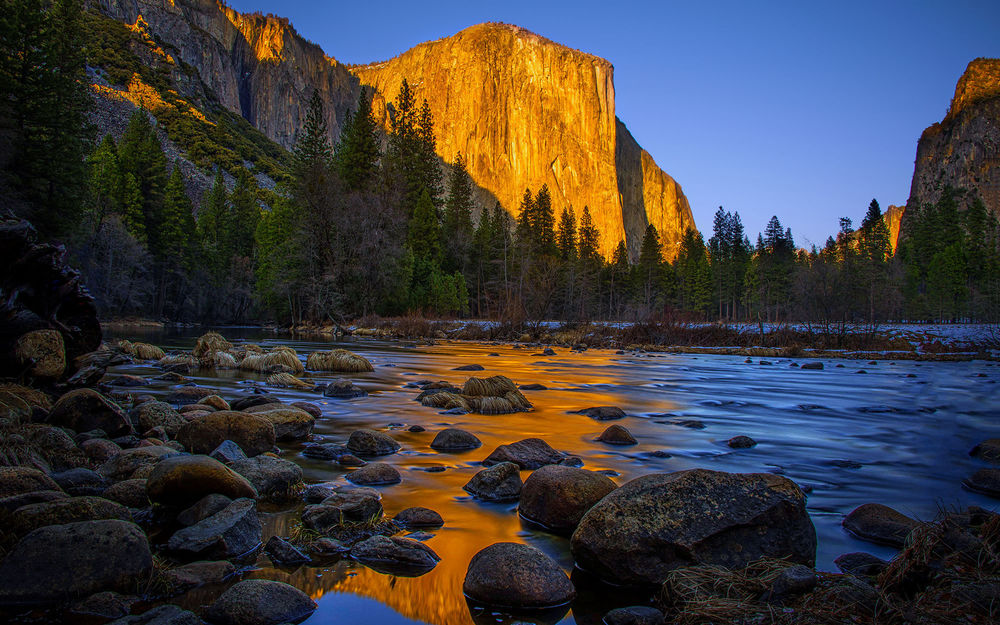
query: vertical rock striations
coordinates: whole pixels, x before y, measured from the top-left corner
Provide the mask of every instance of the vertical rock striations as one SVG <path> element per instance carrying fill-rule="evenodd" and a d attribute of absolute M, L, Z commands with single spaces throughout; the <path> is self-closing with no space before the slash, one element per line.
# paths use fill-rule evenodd
<path fill-rule="evenodd" d="M 907 208 L 911 209 L 923 204 L 937 202 L 942 186 L 962 187 L 978 193 L 989 210 L 1000 216 L 1000 59 L 979 58 L 971 62 L 958 82 L 948 113 L 942 121 L 924 130 L 918 144 L 914 173 Z"/>

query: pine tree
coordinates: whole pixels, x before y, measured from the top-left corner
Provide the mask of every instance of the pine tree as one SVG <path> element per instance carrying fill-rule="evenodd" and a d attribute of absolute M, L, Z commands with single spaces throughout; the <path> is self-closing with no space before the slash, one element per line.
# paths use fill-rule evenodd
<path fill-rule="evenodd" d="M 577 245 L 576 219 L 571 206 L 563 209 L 560 217 L 559 228 L 557 236 L 557 242 L 560 258 L 565 261 L 572 261 L 576 259 Z"/>
<path fill-rule="evenodd" d="M 444 216 L 444 233 L 448 240 L 444 269 L 448 271 L 465 271 L 469 264 L 469 255 L 473 237 L 472 213 L 473 205 L 471 180 L 467 172 L 463 155 L 459 153 L 451 167 Z"/>
<path fill-rule="evenodd" d="M 881 305 L 885 300 L 884 290 L 888 287 L 889 273 L 889 260 L 891 253 L 891 248 L 888 229 L 883 218 L 878 202 L 873 198 L 863 221 L 859 233 L 860 268 L 866 303 L 866 316 L 870 324 L 874 324 Z"/>
<path fill-rule="evenodd" d="M 297 134 L 295 144 L 292 151 L 293 155 L 293 175 L 300 179 L 304 177 L 309 170 L 317 166 L 328 166 L 332 157 L 329 128 L 325 117 L 323 101 L 318 91 L 314 89 L 309 102 L 305 124 Z"/>
<path fill-rule="evenodd" d="M 164 193 L 163 208 L 160 230 L 158 234 L 158 247 L 154 252 L 159 258 L 177 266 L 183 266 L 189 259 L 191 237 L 195 230 L 192 204 L 186 193 L 179 165 L 175 164 Z"/>
<path fill-rule="evenodd" d="M 357 112 L 347 115 L 335 153 L 335 167 L 348 191 L 358 191 L 369 188 L 377 179 L 379 161 L 381 157 L 377 126 L 371 110 L 371 104 L 363 88 L 359 97 Z"/>
<path fill-rule="evenodd" d="M 579 236 L 579 258 L 585 261 L 600 261 L 600 234 L 597 228 L 593 223 L 588 207 L 585 205 L 580 219 Z"/>
<path fill-rule="evenodd" d="M 436 140 L 434 132 L 434 119 L 428 101 L 424 99 L 418 116 L 416 129 L 417 135 L 417 153 L 418 173 L 420 185 L 427 190 L 435 207 L 439 206 L 439 199 L 441 195 L 442 177 L 439 161 L 436 151 Z"/>
<path fill-rule="evenodd" d="M 522 249 L 524 254 L 531 254 L 533 250 L 533 231 L 534 225 L 537 220 L 535 215 L 536 211 L 536 206 L 535 199 L 530 189 L 526 188 L 522 198 L 517 219 L 516 232 L 516 237 L 519 245 Z"/>
<path fill-rule="evenodd" d="M 225 252 L 227 256 L 251 257 L 253 252 L 254 236 L 260 217 L 260 209 L 256 194 L 256 185 L 244 169 L 237 178 L 237 184 L 230 198 L 225 241 Z"/>
<path fill-rule="evenodd" d="M 662 248 L 657 230 L 653 224 L 648 224 L 642 242 L 638 262 L 634 269 L 634 285 L 640 296 L 644 310 L 648 313 L 656 306 L 659 293 L 657 288 L 663 281 L 663 263 Z"/>
<path fill-rule="evenodd" d="M 558 251 L 555 234 L 555 218 L 550 195 L 547 185 L 543 185 L 536 195 L 535 201 L 534 220 L 531 224 L 531 237 L 535 245 L 535 250 L 538 255 L 556 256 Z"/>
<path fill-rule="evenodd" d="M 439 268 L 443 257 L 441 239 L 440 227 L 432 201 L 428 192 L 424 190 L 417 205 L 413 218 L 410 222 L 407 240 L 408 247 L 412 250 L 418 261 L 424 261 L 426 265 L 435 268 Z"/>
<path fill-rule="evenodd" d="M 91 129 L 86 116 L 92 104 L 86 80 L 82 20 L 82 0 L 8 0 L 0 13 L 0 125 L 5 126 L 3 151 L 8 152 L 8 173 L 13 187 L 28 204 L 28 211 L 42 237 L 65 237 L 77 226 L 86 199 L 87 172 L 85 158 L 91 147 Z"/>
<path fill-rule="evenodd" d="M 138 185 L 142 202 L 143 228 L 147 236 L 150 248 L 155 254 L 159 244 L 161 229 L 161 216 L 167 179 L 166 158 L 160 141 L 146 111 L 140 109 L 134 112 L 118 145 L 118 161 L 122 175 L 132 175 Z"/>
<path fill-rule="evenodd" d="M 111 135 L 107 134 L 87 160 L 90 171 L 89 183 L 90 195 L 90 210 L 95 227 L 111 214 L 120 212 L 123 189 L 123 180 L 121 171 L 118 164 L 117 147 Z"/>
<path fill-rule="evenodd" d="M 222 225 L 228 223 L 227 217 L 229 212 L 228 201 L 228 196 L 221 167 L 217 167 L 212 187 L 205 193 L 197 219 L 197 231 L 202 245 L 213 250 L 211 254 L 218 254 L 219 241 L 222 237 Z"/>
<path fill-rule="evenodd" d="M 694 312 L 703 313 L 707 311 L 711 302 L 711 270 L 708 259 L 708 254 L 701 234 L 689 227 L 685 230 L 678 255 L 674 263 L 674 271 L 678 284 L 679 303 L 681 308 Z"/>

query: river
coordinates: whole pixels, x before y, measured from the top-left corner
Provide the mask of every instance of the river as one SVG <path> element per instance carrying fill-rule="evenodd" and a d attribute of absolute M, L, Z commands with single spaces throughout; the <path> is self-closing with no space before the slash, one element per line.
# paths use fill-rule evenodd
<path fill-rule="evenodd" d="M 939 510 L 977 505 L 997 510 L 997 501 L 962 489 L 961 481 L 983 465 L 967 455 L 974 444 L 1000 434 L 1000 368 L 986 362 L 939 362 L 823 360 L 824 370 L 801 370 L 788 359 L 750 359 L 734 356 L 627 353 L 593 349 L 580 353 L 558 348 L 555 356 L 540 356 L 541 348 L 447 342 L 426 346 L 390 341 L 309 341 L 251 329 L 229 328 L 220 330 L 229 340 L 292 346 L 303 360 L 311 351 L 343 346 L 372 360 L 374 372 L 347 376 L 370 393 L 367 397 L 336 401 L 308 391 L 269 389 L 283 401 L 307 400 L 322 407 L 313 437 L 341 443 L 358 427 L 388 431 L 402 446 L 401 452 L 378 460 L 394 464 L 403 476 L 402 484 L 380 488 L 387 516 L 417 504 L 441 513 L 446 524 L 424 541 L 443 559 L 432 572 L 413 578 L 385 575 L 345 559 L 332 566 L 274 570 L 263 554 L 248 575 L 288 581 L 318 600 L 319 608 L 305 623 L 430 623 L 444 625 L 527 622 L 597 624 L 606 610 L 650 599 L 592 584 L 576 573 L 579 597 L 568 609 L 534 620 L 469 609 L 460 590 L 467 566 L 474 553 L 497 541 L 518 541 L 537 546 L 572 572 L 573 564 L 567 540 L 520 521 L 515 504 L 489 504 L 472 499 L 461 487 L 481 468 L 478 463 L 499 445 L 534 436 L 583 459 L 585 468 L 608 471 L 619 485 L 640 475 L 699 467 L 732 472 L 773 472 L 794 480 L 808 492 L 808 508 L 818 533 L 817 569 L 835 571 L 833 560 L 842 553 L 864 550 L 889 559 L 895 551 L 852 538 L 840 527 L 843 516 L 862 503 L 880 502 L 918 519 L 932 519 Z M 498 416 L 444 414 L 413 401 L 419 390 L 405 385 L 418 380 L 446 380 L 460 386 L 469 375 L 485 376 L 503 374 L 518 384 L 541 383 L 547 390 L 523 392 L 534 405 L 532 412 Z M 263 377 L 242 371 L 196 371 L 188 377 L 233 401 Z M 300 445 L 285 444 L 281 456 L 302 465 L 307 483 L 345 482 L 339 464 L 303 458 Z M 146 341 L 169 349 L 191 349 L 200 330 L 118 330 L 119 337 Z M 469 430 L 484 442 L 480 449 L 458 453 L 439 453 L 428 446 L 436 433 L 447 426 Z M 616 448 L 594 440 L 611 422 L 627 426 L 639 445 Z M 620 421 L 602 422 L 569 411 L 600 405 L 618 405 L 629 415 Z M 296 509 L 265 512 L 265 534 L 286 535 Z M 209 602 L 221 589 L 201 588 L 178 600 L 191 608 Z M 160 371 L 150 364 L 117 366 L 109 372 L 153 376 Z M 759 442 L 756 448 L 733 450 L 725 442 L 735 435 L 747 435 Z M 155 380 L 140 392 L 164 396 L 174 386 Z M 304 379 L 320 382 L 344 375 L 307 373 Z M 483 365 L 481 374 L 452 370 L 467 363 Z M 410 425 L 422 425 L 426 432 L 408 432 Z"/>

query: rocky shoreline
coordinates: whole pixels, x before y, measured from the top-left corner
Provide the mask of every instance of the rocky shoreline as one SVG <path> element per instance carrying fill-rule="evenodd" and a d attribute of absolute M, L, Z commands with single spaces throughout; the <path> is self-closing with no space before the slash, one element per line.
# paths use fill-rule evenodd
<path fill-rule="evenodd" d="M 244 579 L 242 563 L 262 550 L 275 565 L 318 564 L 349 558 L 384 574 L 414 576 L 430 572 L 441 559 L 430 547 L 401 533 L 445 524 L 438 512 L 416 506 L 387 518 L 377 486 L 401 481 L 397 469 L 378 460 L 402 450 L 390 432 L 356 429 L 344 443 L 308 442 L 321 409 L 310 402 L 281 403 L 263 392 L 228 393 L 188 383 L 184 375 L 197 370 L 239 368 L 267 375 L 268 385 L 303 385 L 324 397 L 354 396 L 351 382 L 313 386 L 298 377 L 308 369 L 349 373 L 370 370 L 369 361 L 344 349 L 312 353 L 305 361 L 288 346 L 265 350 L 208 333 L 190 351 L 167 354 L 149 344 L 120 341 L 78 359 L 79 370 L 52 377 L 37 375 L 0 387 L 3 441 L 0 445 L 0 519 L 6 530 L 0 538 L 0 612 L 10 616 L 42 609 L 53 622 L 83 618 L 102 623 L 283 623 L 306 619 L 317 606 L 309 596 L 280 580 Z M 902 549 L 889 563 L 864 553 L 844 554 L 836 561 L 842 575 L 815 572 L 816 533 L 805 507 L 806 494 L 790 479 L 771 474 L 739 474 L 699 469 L 646 475 L 621 485 L 583 467 L 580 459 L 532 438 L 501 445 L 483 458 L 483 467 L 463 488 L 483 501 L 516 501 L 522 519 L 570 540 L 573 558 L 583 577 L 645 590 L 657 598 L 645 605 L 623 606 L 605 615 L 605 623 L 757 623 L 766 617 L 780 623 L 939 622 L 988 623 L 999 614 L 1000 514 L 975 507 L 923 523 L 877 503 L 863 505 L 845 517 L 844 528 L 861 539 Z M 472 608 L 531 614 L 553 609 L 563 614 L 576 595 L 579 581 L 539 550 L 519 543 L 495 543 L 471 560 L 462 588 Z M 461 388 L 434 382 L 414 383 L 422 405 L 498 414 L 532 409 L 516 384 L 502 376 L 472 377 Z M 282 443 L 305 443 L 301 454 L 351 468 L 344 483 L 304 484 L 299 466 L 280 457 Z M 103 375 L 108 365 L 129 360 L 156 363 L 175 389 L 163 402 L 142 394 L 145 377 Z M 970 452 L 986 465 L 967 479 L 964 487 L 1000 498 L 1000 441 L 987 439 Z M 291 534 L 263 539 L 259 506 L 303 506 Z M 216 582 L 230 586 L 196 614 L 171 603 L 171 598 L 191 588 Z M 442 452 L 481 447 L 474 433 L 452 428 L 437 432 L 431 447 Z M 622 410 L 599 405 L 579 411 L 599 421 L 620 419 Z M 629 431 L 614 423 L 601 436 L 616 444 L 629 444 Z M 67 379 L 98 380 L 90 386 L 67 383 Z M 730 446 L 752 446 L 739 436 Z M 134 615 L 132 606 L 155 607 Z"/>

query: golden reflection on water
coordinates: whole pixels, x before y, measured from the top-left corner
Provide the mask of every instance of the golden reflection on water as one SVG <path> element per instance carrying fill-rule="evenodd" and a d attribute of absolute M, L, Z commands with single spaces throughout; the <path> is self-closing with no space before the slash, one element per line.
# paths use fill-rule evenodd
<path fill-rule="evenodd" d="M 866 501 L 879 501 L 921 518 L 933 516 L 939 501 L 990 506 L 987 499 L 963 491 L 955 501 L 955 485 L 973 469 L 966 452 L 989 426 L 980 406 L 1000 404 L 999 385 L 971 375 L 984 370 L 981 364 L 945 363 L 948 367 L 903 363 L 869 368 L 869 376 L 854 376 L 852 368 L 837 369 L 831 361 L 824 372 L 804 372 L 779 359 L 770 367 L 744 363 L 741 357 L 615 354 L 604 349 L 542 357 L 533 350 L 502 346 L 446 343 L 412 350 L 396 344 L 358 342 L 342 345 L 373 360 L 375 372 L 348 376 L 371 395 L 353 400 L 329 400 L 310 392 L 272 389 L 283 401 L 311 400 L 323 409 L 314 434 L 329 442 L 343 443 L 353 430 L 364 427 L 387 431 L 403 446 L 400 452 L 377 460 L 394 465 L 404 477 L 401 484 L 380 488 L 387 517 L 417 504 L 438 511 L 446 524 L 425 541 L 442 559 L 431 572 L 416 578 L 382 574 L 349 560 L 294 570 L 274 569 L 263 555 L 251 575 L 287 581 L 316 598 L 320 606 L 310 623 L 334 622 L 342 611 L 372 609 L 372 604 L 357 606 L 362 596 L 391 607 L 400 618 L 379 612 L 378 622 L 402 622 L 404 618 L 443 625 L 504 622 L 502 615 L 471 612 L 461 591 L 468 563 L 477 551 L 498 541 L 524 542 L 542 549 L 570 572 L 573 564 L 566 539 L 520 523 L 515 504 L 488 504 L 471 499 L 461 488 L 482 466 L 478 465 L 496 446 L 530 437 L 542 438 L 555 448 L 582 458 L 586 469 L 615 471 L 618 484 L 640 475 L 699 467 L 730 471 L 774 471 L 812 488 L 808 501 L 820 538 L 819 567 L 829 571 L 837 554 L 863 549 L 887 558 L 892 553 L 845 536 L 839 524 L 843 514 Z M 549 390 L 524 392 L 534 406 L 533 412 L 496 416 L 444 414 L 413 401 L 419 390 L 404 386 L 418 380 L 445 380 L 460 386 L 469 375 L 486 376 L 504 374 L 518 384 L 541 383 Z M 605 610 L 648 600 L 603 587 L 590 588 L 574 573 L 579 594 L 570 617 L 578 624 L 600 623 Z M 244 395 L 248 385 L 262 378 L 249 372 L 199 372 L 190 376 L 200 385 L 217 388 L 229 399 Z M 288 445 L 282 455 L 302 465 L 307 483 L 346 483 L 338 464 L 301 457 L 301 445 Z M 482 439 L 482 448 L 460 453 L 439 453 L 428 446 L 436 433 L 446 427 L 464 428 Z M 611 422 L 626 426 L 639 442 L 633 447 L 615 447 L 594 440 Z M 618 405 L 630 416 L 620 421 L 602 422 L 568 412 L 598 405 Z M 265 514 L 265 535 L 289 535 L 297 509 Z M 753 450 L 730 451 L 724 441 L 741 433 L 761 441 Z M 331 344 L 278 339 L 263 344 L 294 346 L 302 356 Z M 223 588 L 202 588 L 181 602 L 191 607 L 207 604 Z M 149 365 L 119 367 L 120 372 L 155 375 L 160 372 Z M 155 394 L 169 393 L 172 386 L 158 381 L 143 390 Z M 858 407 L 882 405 L 910 413 L 861 411 Z M 476 363 L 486 368 L 478 373 L 452 371 L 454 367 Z M 679 419 L 704 421 L 705 430 L 678 426 Z M 556 622 L 562 613 L 521 621 Z M 838 463 L 843 458 L 864 464 L 862 471 Z M 340 376 L 307 374 L 304 378 L 319 382 Z M 925 453 L 931 437 L 939 454 Z M 174 343 L 190 350 L 195 338 Z M 410 425 L 422 425 L 426 432 L 408 432 Z M 444 472 L 427 472 L 429 467 L 445 467 Z M 917 411 L 923 405 L 935 406 L 933 411 Z M 956 419 L 967 425 L 955 430 Z M 910 495 L 925 493 L 919 502 Z M 952 462 L 934 460 L 946 455 Z"/>

